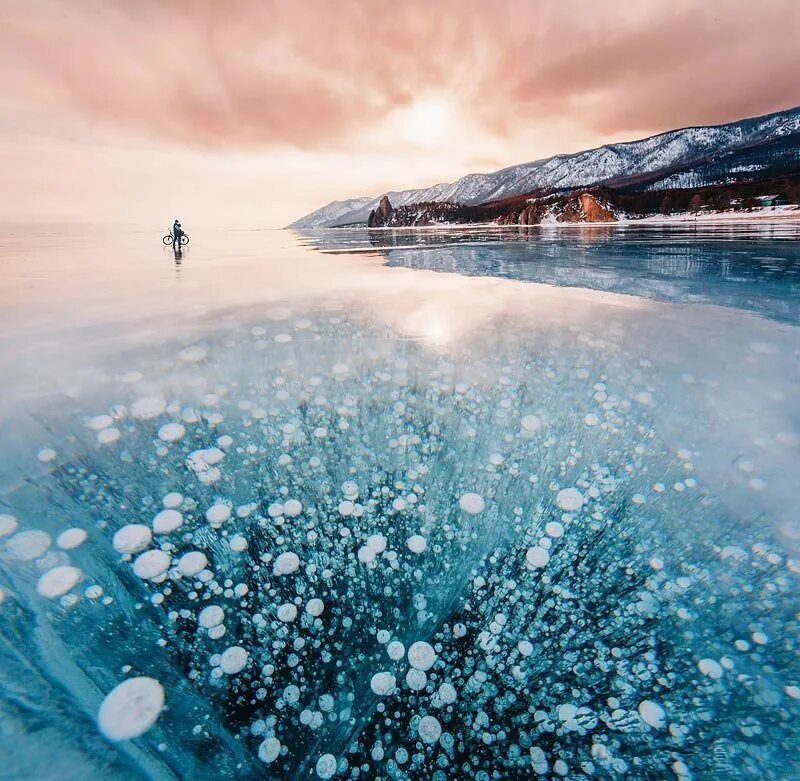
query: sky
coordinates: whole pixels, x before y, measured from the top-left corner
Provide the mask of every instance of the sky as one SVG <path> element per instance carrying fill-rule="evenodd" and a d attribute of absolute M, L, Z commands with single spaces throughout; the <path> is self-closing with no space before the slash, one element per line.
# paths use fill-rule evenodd
<path fill-rule="evenodd" d="M 330 201 L 453 180 L 463 175 L 692 125 L 724 122 L 800 105 L 800 0 L 444 0 L 159 0 L 1 0 L 0 11 L 0 221 L 87 221 L 113 224 L 168 225 L 177 215 L 186 227 L 279 227 Z"/>

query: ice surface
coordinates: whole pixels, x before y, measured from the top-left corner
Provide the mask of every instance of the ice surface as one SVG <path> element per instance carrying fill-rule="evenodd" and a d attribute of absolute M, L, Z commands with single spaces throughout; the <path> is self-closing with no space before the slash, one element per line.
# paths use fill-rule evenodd
<path fill-rule="evenodd" d="M 409 329 L 333 300 L 314 307 L 291 301 L 216 316 L 192 338 L 157 338 L 106 358 L 86 385 L 6 424 L 8 451 L 0 520 L 0 680 L 5 692 L 0 743 L 17 778 L 60 778 L 66 760 L 79 778 L 335 778 L 450 779 L 494 777 L 784 779 L 798 775 L 798 559 L 795 489 L 780 478 L 797 457 L 796 329 L 789 325 L 658 305 L 644 310 L 617 302 L 563 307 L 543 328 L 543 299 L 465 337 L 443 341 L 433 307 Z M 694 337 L 713 352 L 690 359 Z M 111 442 L 97 439 L 112 427 L 120 436 Z M 181 437 L 161 435 L 180 420 Z M 503 282 L 471 280 L 481 291 Z"/>

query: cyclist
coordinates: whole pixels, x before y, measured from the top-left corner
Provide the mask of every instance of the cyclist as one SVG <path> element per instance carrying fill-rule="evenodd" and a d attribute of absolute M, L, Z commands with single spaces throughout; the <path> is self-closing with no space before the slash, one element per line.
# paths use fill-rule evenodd
<path fill-rule="evenodd" d="M 174 221 L 172 228 L 173 243 L 173 247 L 177 246 L 179 247 L 181 243 L 181 238 L 183 234 L 181 224 L 177 218 Z"/>

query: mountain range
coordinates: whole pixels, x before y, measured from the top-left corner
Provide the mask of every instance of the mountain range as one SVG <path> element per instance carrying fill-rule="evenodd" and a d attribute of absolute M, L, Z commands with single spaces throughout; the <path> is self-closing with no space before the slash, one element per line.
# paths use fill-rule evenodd
<path fill-rule="evenodd" d="M 438 184 L 428 188 L 405 190 L 333 202 L 293 222 L 288 228 L 301 230 L 367 223 L 371 213 L 379 207 L 382 197 L 387 196 L 393 208 L 432 203 L 447 204 L 450 211 L 457 205 L 467 207 L 517 201 L 522 197 L 572 193 L 578 188 L 601 187 L 605 190 L 646 192 L 726 185 L 800 174 L 800 106 L 767 115 L 721 125 L 682 128 L 635 141 L 606 145 L 582 152 L 559 155 L 502 169 L 492 173 L 468 174 L 455 182 Z"/>

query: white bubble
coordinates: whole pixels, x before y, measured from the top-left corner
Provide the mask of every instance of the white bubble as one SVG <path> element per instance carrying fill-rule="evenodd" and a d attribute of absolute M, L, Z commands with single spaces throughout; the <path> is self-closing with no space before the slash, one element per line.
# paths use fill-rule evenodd
<path fill-rule="evenodd" d="M 387 653 L 390 658 L 395 661 L 402 659 L 405 653 L 405 647 L 401 642 L 394 640 L 387 645 Z"/>
<path fill-rule="evenodd" d="M 186 430 L 182 424 L 173 422 L 163 425 L 158 432 L 158 438 L 165 442 L 174 442 L 179 440 L 185 436 Z"/>
<path fill-rule="evenodd" d="M 376 553 L 373 549 L 366 545 L 359 547 L 357 553 L 357 557 L 361 563 L 368 564 L 374 561 L 376 557 Z"/>
<path fill-rule="evenodd" d="M 39 579 L 37 585 L 37 591 L 41 596 L 52 599 L 63 595 L 70 591 L 82 578 L 82 572 L 79 568 L 72 566 L 58 566 L 44 573 Z"/>
<path fill-rule="evenodd" d="M 18 525 L 18 520 L 15 516 L 8 514 L 0 514 L 0 537 L 4 537 L 14 532 Z"/>
<path fill-rule="evenodd" d="M 220 462 L 224 459 L 225 455 L 223 451 L 216 447 L 211 447 L 199 451 L 195 451 L 206 465 L 214 465 Z"/>
<path fill-rule="evenodd" d="M 421 691 L 426 687 L 427 681 L 427 676 L 425 672 L 417 669 L 412 668 L 407 671 L 406 678 L 407 686 L 413 691 Z"/>
<path fill-rule="evenodd" d="M 59 534 L 56 540 L 57 545 L 64 550 L 70 550 L 78 547 L 86 541 L 88 535 L 84 529 L 74 527 L 66 530 Z"/>
<path fill-rule="evenodd" d="M 51 536 L 42 530 L 29 530 L 16 533 L 8 539 L 6 546 L 8 551 L 14 558 L 24 561 L 30 561 L 37 558 L 45 553 L 49 549 L 51 542 Z"/>
<path fill-rule="evenodd" d="M 265 739 L 260 745 L 258 749 L 258 755 L 260 760 L 266 764 L 272 763 L 280 754 L 281 748 L 281 744 L 279 740 L 273 736 L 272 736 Z"/>
<path fill-rule="evenodd" d="M 164 496 L 162 503 L 165 508 L 170 509 L 174 509 L 178 507 L 182 504 L 183 500 L 182 494 L 175 492 L 170 492 Z"/>
<path fill-rule="evenodd" d="M 142 524 L 128 524 L 117 531 L 112 540 L 112 545 L 117 552 L 125 554 L 131 554 L 140 552 L 148 547 L 152 538 L 152 533 L 149 527 Z"/>
<path fill-rule="evenodd" d="M 528 549 L 526 553 L 526 562 L 529 568 L 534 569 L 546 567 L 550 560 L 549 552 L 540 546 L 536 545 Z"/>
<path fill-rule="evenodd" d="M 135 418 L 145 420 L 157 417 L 164 413 L 166 406 L 166 400 L 162 397 L 153 396 L 140 398 L 131 405 L 131 415 Z"/>
<path fill-rule="evenodd" d="M 318 760 L 315 768 L 317 776 L 321 779 L 330 779 L 334 777 L 337 771 L 337 764 L 335 756 L 329 753 L 321 755 Z"/>
<path fill-rule="evenodd" d="M 443 682 L 437 691 L 438 697 L 442 704 L 447 705 L 453 704 L 457 698 L 457 693 L 455 687 L 451 684 L 447 682 Z"/>
<path fill-rule="evenodd" d="M 109 739 L 115 741 L 131 739 L 141 735 L 153 726 L 163 709 L 165 699 L 162 685 L 155 679 L 143 676 L 129 679 L 116 686 L 104 699 L 98 713 L 98 724 L 103 734 Z"/>
<path fill-rule="evenodd" d="M 283 505 L 283 514 L 288 517 L 297 517 L 302 511 L 302 506 L 301 502 L 295 499 L 288 499 Z"/>
<path fill-rule="evenodd" d="M 485 501 L 481 496 L 475 493 L 469 492 L 462 495 L 459 500 L 459 505 L 462 510 L 467 513 L 473 515 L 480 513 L 485 507 Z"/>
<path fill-rule="evenodd" d="M 647 700 L 643 700 L 638 707 L 639 714 L 644 722 L 650 726 L 658 729 L 664 727 L 666 719 L 666 713 L 662 706 L 653 701 Z"/>
<path fill-rule="evenodd" d="M 286 603 L 279 606 L 277 610 L 277 616 L 279 620 L 285 623 L 290 623 L 296 620 L 297 614 L 297 609 L 295 605 L 291 603 Z"/>
<path fill-rule="evenodd" d="M 374 534 L 369 536 L 365 545 L 377 554 L 382 553 L 386 548 L 387 542 L 385 537 L 380 534 Z"/>
<path fill-rule="evenodd" d="M 216 605 L 209 605 L 202 610 L 198 617 L 198 622 L 203 628 L 210 629 L 220 625 L 224 620 L 224 612 L 222 608 Z"/>
<path fill-rule="evenodd" d="M 95 431 L 99 431 L 112 425 L 114 421 L 113 416 L 106 414 L 101 414 L 90 419 L 86 424 L 88 428 Z"/>
<path fill-rule="evenodd" d="M 44 463 L 48 463 L 53 461 L 57 456 L 57 454 L 55 450 L 51 448 L 44 448 L 38 452 L 37 457 L 40 462 Z"/>
<path fill-rule="evenodd" d="M 121 436 L 121 432 L 116 428 L 111 427 L 104 429 L 98 433 L 97 438 L 99 444 L 111 444 L 119 440 Z"/>
<path fill-rule="evenodd" d="M 282 553 L 276 558 L 273 570 L 275 575 L 284 575 L 293 573 L 300 567 L 300 560 L 297 554 L 288 550 L 287 552 Z"/>
<path fill-rule="evenodd" d="M 408 538 L 407 545 L 410 551 L 416 554 L 421 554 L 427 549 L 427 541 L 423 536 L 416 534 Z"/>
<path fill-rule="evenodd" d="M 568 512 L 577 510 L 582 507 L 584 499 L 582 494 L 576 488 L 567 488 L 559 491 L 556 498 L 556 503 L 559 508 Z"/>
<path fill-rule="evenodd" d="M 547 523 L 545 527 L 545 532 L 549 537 L 556 538 L 560 538 L 564 533 L 564 526 L 560 522 L 552 521 Z"/>
<path fill-rule="evenodd" d="M 424 641 L 417 641 L 410 646 L 408 650 L 408 656 L 409 664 L 414 668 L 419 670 L 426 671 L 431 668 L 436 660 L 436 654 L 432 646 Z"/>
<path fill-rule="evenodd" d="M 196 575 L 206 568 L 208 561 L 206 555 L 200 551 L 192 551 L 183 555 L 179 560 L 177 565 L 179 570 L 184 576 L 191 577 Z"/>
<path fill-rule="evenodd" d="M 312 616 L 317 617 L 323 613 L 324 609 L 324 604 L 322 600 L 317 598 L 313 598 L 308 601 L 305 609 L 308 614 Z"/>
<path fill-rule="evenodd" d="M 216 503 L 209 508 L 206 512 L 206 518 L 212 527 L 213 528 L 219 528 L 230 518 L 232 510 L 230 505 L 223 503 Z"/>
<path fill-rule="evenodd" d="M 245 667 L 249 658 L 248 652 L 240 646 L 231 646 L 221 654 L 219 666 L 225 674 L 232 675 L 238 673 Z"/>
<path fill-rule="evenodd" d="M 697 666 L 701 673 L 714 680 L 717 680 L 721 678 L 723 674 L 723 669 L 717 661 L 709 658 L 705 658 L 698 661 Z"/>
<path fill-rule="evenodd" d="M 532 433 L 538 431 L 541 427 L 542 423 L 540 418 L 534 414 L 530 414 L 524 416 L 521 420 L 521 425 L 524 430 Z"/>
<path fill-rule="evenodd" d="M 441 736 L 442 730 L 440 722 L 434 717 L 429 715 L 422 718 L 418 725 L 418 733 L 420 738 L 424 743 L 431 744 L 436 743 Z"/>
<path fill-rule="evenodd" d="M 372 676 L 370 684 L 373 693 L 379 696 L 387 696 L 393 693 L 396 687 L 396 678 L 391 672 L 379 672 Z"/>
<path fill-rule="evenodd" d="M 152 523 L 155 534 L 169 534 L 179 528 L 183 525 L 183 517 L 181 513 L 173 509 L 165 509 L 157 514 L 154 518 Z"/>
<path fill-rule="evenodd" d="M 170 555 L 164 551 L 160 550 L 149 550 L 137 557 L 134 563 L 133 568 L 134 573 L 141 579 L 156 579 L 166 573 L 169 568 L 171 561 Z"/>

